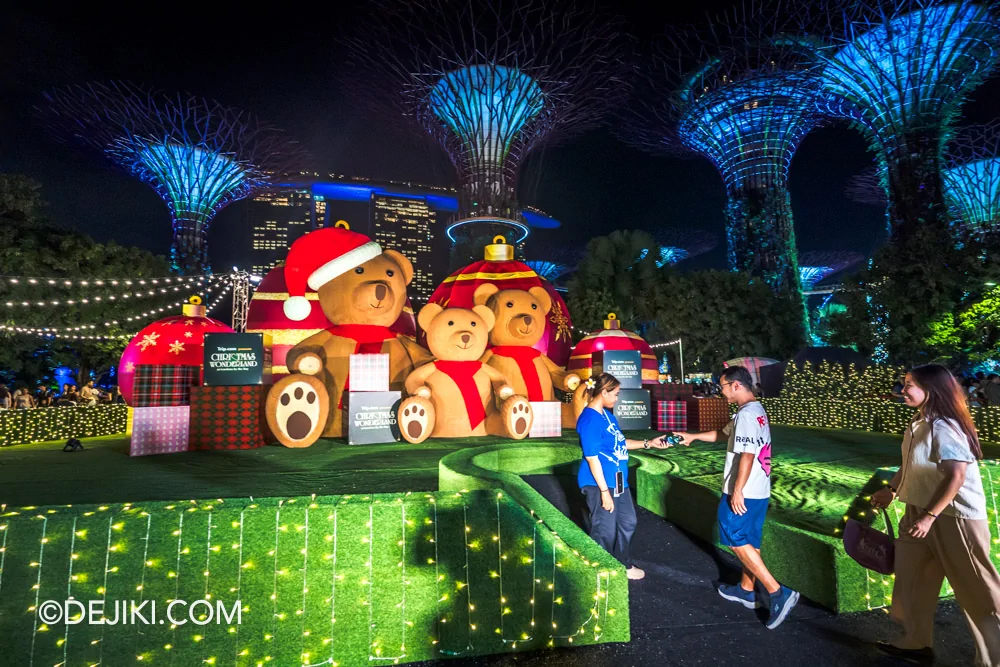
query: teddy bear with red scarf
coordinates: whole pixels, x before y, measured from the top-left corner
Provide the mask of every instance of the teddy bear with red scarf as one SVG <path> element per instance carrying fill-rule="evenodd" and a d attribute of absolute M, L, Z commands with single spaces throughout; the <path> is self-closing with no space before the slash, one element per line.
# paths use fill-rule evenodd
<path fill-rule="evenodd" d="M 367 236 L 350 230 L 344 222 L 335 227 L 316 230 L 295 241 L 289 251 L 285 267 L 285 278 L 289 296 L 282 308 L 289 319 L 301 321 L 309 315 L 311 306 L 305 297 L 307 289 L 316 291 L 320 305 L 331 326 L 299 342 L 286 356 L 291 374 L 276 383 L 269 393 L 265 409 L 268 424 L 280 442 L 289 447 L 308 447 L 320 437 L 339 437 L 343 435 L 342 404 L 346 392 L 350 390 L 349 365 L 350 354 L 389 354 L 389 390 L 402 391 L 406 380 L 415 367 L 429 360 L 430 354 L 413 339 L 390 329 L 400 316 L 406 304 L 406 288 L 413 278 L 412 263 L 396 250 L 384 250 Z"/>

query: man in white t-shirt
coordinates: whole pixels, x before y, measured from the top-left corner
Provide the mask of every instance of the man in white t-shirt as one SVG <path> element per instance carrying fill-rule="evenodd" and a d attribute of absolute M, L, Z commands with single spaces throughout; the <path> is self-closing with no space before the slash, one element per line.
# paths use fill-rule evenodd
<path fill-rule="evenodd" d="M 754 395 L 751 375 L 744 366 L 730 366 L 723 371 L 720 381 L 723 395 L 738 407 L 736 414 L 724 430 L 699 433 L 676 433 L 686 447 L 695 441 L 716 442 L 726 437 L 728 443 L 723 482 L 723 494 L 718 510 L 720 542 L 731 549 L 743 566 L 741 582 L 733 585 L 720 584 L 718 591 L 723 598 L 752 609 L 763 605 L 756 596 L 755 585 L 758 581 L 768 591 L 770 614 L 767 627 L 772 630 L 782 623 L 799 599 L 799 593 L 779 584 L 765 566 L 760 551 L 763 528 L 770 496 L 771 454 L 771 438 L 766 411 Z"/>

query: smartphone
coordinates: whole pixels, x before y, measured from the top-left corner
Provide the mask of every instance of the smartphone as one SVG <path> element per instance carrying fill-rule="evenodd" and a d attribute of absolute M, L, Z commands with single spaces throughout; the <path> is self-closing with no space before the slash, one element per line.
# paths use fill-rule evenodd
<path fill-rule="evenodd" d="M 619 497 L 624 491 L 624 476 L 622 472 L 618 470 L 615 477 L 615 485 L 614 496 Z"/>

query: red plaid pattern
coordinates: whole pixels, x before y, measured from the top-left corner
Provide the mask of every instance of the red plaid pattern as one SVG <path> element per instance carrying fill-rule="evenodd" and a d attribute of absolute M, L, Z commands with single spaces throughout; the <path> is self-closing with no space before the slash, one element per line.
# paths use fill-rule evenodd
<path fill-rule="evenodd" d="M 141 364 L 136 367 L 133 387 L 132 406 L 137 408 L 179 406 L 190 404 L 190 389 L 199 383 L 200 368 L 196 366 L 166 365 L 147 365 Z"/>
<path fill-rule="evenodd" d="M 700 398 L 688 400 L 686 404 L 687 408 L 689 429 L 698 432 L 723 429 L 730 422 L 728 404 L 725 398 L 712 397 L 710 398 Z"/>
<path fill-rule="evenodd" d="M 262 447 L 274 440 L 265 420 L 264 405 L 271 385 L 248 385 L 244 386 L 229 386 L 193 387 L 191 391 L 190 432 L 190 449 L 195 450 L 228 450 L 251 449 Z"/>
<path fill-rule="evenodd" d="M 533 412 L 533 421 L 528 438 L 549 437 L 560 437 L 562 433 L 562 403 L 557 401 L 530 402 Z"/>
<path fill-rule="evenodd" d="M 133 409 L 133 423 L 129 455 L 134 456 L 184 452 L 188 450 L 189 422 L 189 405 L 181 406 L 151 407 L 142 407 Z"/>
<path fill-rule="evenodd" d="M 351 354 L 349 360 L 350 391 L 389 391 L 389 354 Z"/>
<path fill-rule="evenodd" d="M 681 401 L 656 401 L 656 420 L 655 425 L 657 430 L 664 431 L 679 431 L 683 432 L 687 430 L 687 406 L 685 402 Z"/>

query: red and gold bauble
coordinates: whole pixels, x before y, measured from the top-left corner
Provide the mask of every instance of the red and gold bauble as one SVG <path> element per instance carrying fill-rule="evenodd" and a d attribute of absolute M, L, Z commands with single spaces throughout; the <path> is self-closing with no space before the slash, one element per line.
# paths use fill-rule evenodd
<path fill-rule="evenodd" d="M 259 284 L 250 302 L 247 325 L 247 333 L 262 333 L 270 335 L 272 344 L 272 379 L 276 381 L 289 374 L 286 362 L 287 353 L 299 342 L 331 325 L 322 310 L 316 292 L 307 291 L 305 295 L 311 306 L 310 314 L 303 321 L 295 321 L 286 317 L 282 306 L 288 298 L 283 265 L 270 270 Z M 416 324 L 411 305 L 408 298 L 403 311 L 391 329 L 408 336 L 415 336 Z"/>
<path fill-rule="evenodd" d="M 567 370 L 573 372 L 585 380 L 592 375 L 592 355 L 599 351 L 638 351 L 641 355 L 641 375 L 643 384 L 659 384 L 659 374 L 656 356 L 647 342 L 637 334 L 621 328 L 616 316 L 612 312 L 604 322 L 604 328 L 587 335 L 576 344 L 570 356 Z"/>
<path fill-rule="evenodd" d="M 207 317 L 206 310 L 199 297 L 192 297 L 189 303 L 183 305 L 182 314 L 161 319 L 145 327 L 127 345 L 120 359 L 118 382 L 119 387 L 126 402 L 131 404 L 132 391 L 136 365 L 182 365 L 203 367 L 203 356 L 204 334 L 209 333 L 233 333 L 233 329 L 220 321 Z M 199 384 L 203 381 L 199 372 Z"/>
<path fill-rule="evenodd" d="M 514 259 L 514 247 L 505 243 L 503 237 L 497 237 L 492 244 L 486 246 L 484 261 L 476 262 L 458 270 L 446 278 L 430 297 L 429 302 L 439 304 L 444 307 L 472 308 L 474 304 L 473 296 L 478 286 L 485 283 L 495 284 L 500 290 L 509 289 L 527 290 L 536 286 L 544 287 L 551 299 L 552 306 L 547 318 L 546 327 L 542 337 L 534 347 L 559 365 L 566 365 L 572 346 L 571 330 L 572 324 L 565 302 L 551 284 L 537 275 L 528 265 Z"/>

